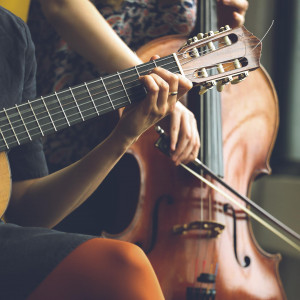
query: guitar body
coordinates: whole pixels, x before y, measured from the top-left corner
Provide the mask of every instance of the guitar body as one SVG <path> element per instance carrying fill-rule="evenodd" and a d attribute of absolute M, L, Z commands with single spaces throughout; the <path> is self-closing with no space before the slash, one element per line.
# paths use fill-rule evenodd
<path fill-rule="evenodd" d="M 1 182 L 0 191 L 0 215 L 2 216 L 4 213 L 8 205 L 9 200 L 11 193 L 11 176 L 9 162 L 7 156 L 5 152 L 0 152 L 0 184 Z"/>

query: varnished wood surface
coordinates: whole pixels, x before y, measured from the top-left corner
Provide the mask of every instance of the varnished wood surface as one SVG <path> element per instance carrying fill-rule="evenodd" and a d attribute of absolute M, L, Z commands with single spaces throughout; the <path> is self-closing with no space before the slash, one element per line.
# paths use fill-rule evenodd
<path fill-rule="evenodd" d="M 7 156 L 5 152 L 1 152 L 0 155 L 0 215 L 3 216 L 8 204 L 11 192 L 11 176 L 9 164 Z"/>
<path fill-rule="evenodd" d="M 225 215 L 221 218 L 226 227 L 224 231 L 216 240 L 204 238 L 195 230 L 183 235 L 176 235 L 171 231 L 174 225 L 192 222 L 200 219 L 201 213 L 208 218 L 208 211 L 202 207 L 200 199 L 210 198 L 219 203 L 227 203 L 226 199 L 204 187 L 198 180 L 181 168 L 176 168 L 166 156 L 153 147 L 158 137 L 153 128 L 142 135 L 129 151 L 136 159 L 140 168 L 140 194 L 134 217 L 128 227 L 121 233 L 113 237 L 138 243 L 146 252 L 155 270 L 167 300 L 179 300 L 186 299 L 186 288 L 199 286 L 195 279 L 204 269 L 202 261 L 206 261 L 206 272 L 210 265 L 218 261 L 218 270 L 216 282 L 216 300 L 280 300 L 287 299 L 279 276 L 278 267 L 281 256 L 267 253 L 259 246 L 254 237 L 249 219 L 245 217 L 239 220 L 237 226 L 237 250 L 238 258 L 242 263 L 245 256 L 249 256 L 251 260 L 249 267 L 241 267 L 235 258 L 233 244 L 233 217 Z M 261 68 L 249 74 L 249 78 L 237 85 L 230 85 L 222 92 L 222 114 L 225 175 L 224 180 L 242 194 L 249 196 L 252 181 L 261 173 L 270 174 L 269 159 L 276 138 L 279 120 L 277 95 L 271 80 L 265 71 Z M 163 56 L 176 51 L 186 39 L 184 38 L 165 37 L 151 42 L 140 49 L 137 53 L 145 61 L 155 54 Z"/>

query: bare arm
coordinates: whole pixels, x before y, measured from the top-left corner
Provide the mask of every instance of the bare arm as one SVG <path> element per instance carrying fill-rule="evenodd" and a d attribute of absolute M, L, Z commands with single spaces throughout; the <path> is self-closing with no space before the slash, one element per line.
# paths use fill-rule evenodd
<path fill-rule="evenodd" d="M 49 22 L 55 27 L 57 31 L 67 42 L 73 49 L 95 65 L 98 69 L 109 73 L 124 69 L 126 69 L 141 63 L 141 61 L 118 36 L 91 2 L 87 0 L 39 0 L 42 6 L 43 11 Z M 181 162 L 188 162 L 193 160 L 197 157 L 200 145 L 200 139 L 193 113 L 188 110 L 184 105 L 178 102 L 175 109 L 171 114 L 170 132 L 172 153 L 171 158 L 177 165 Z"/>
<path fill-rule="evenodd" d="M 95 7 L 89 0 L 39 0 L 41 4 L 43 12 L 48 20 L 69 45 L 73 49 L 95 65 L 100 70 L 110 73 L 131 67 L 142 62 L 119 37 Z"/>
<path fill-rule="evenodd" d="M 126 108 L 118 124 L 109 137 L 83 158 L 77 162 L 59 171 L 45 177 L 37 179 L 14 183 L 12 193 L 11 202 L 6 214 L 7 220 L 26 226 L 43 226 L 52 227 L 60 221 L 67 215 L 86 200 L 89 195 L 96 189 L 131 144 L 146 130 L 155 123 L 168 114 L 173 111 L 178 97 L 169 95 L 169 91 L 178 90 L 178 96 L 180 97 L 190 89 L 192 85 L 190 81 L 179 75 L 175 75 L 167 71 L 157 67 L 154 72 L 141 78 L 148 92 L 146 99 L 137 104 L 132 105 Z"/>

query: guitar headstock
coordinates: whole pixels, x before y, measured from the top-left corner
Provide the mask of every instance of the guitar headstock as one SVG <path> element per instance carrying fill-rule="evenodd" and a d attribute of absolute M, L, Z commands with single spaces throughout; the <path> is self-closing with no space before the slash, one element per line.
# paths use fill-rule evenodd
<path fill-rule="evenodd" d="M 262 49 L 261 41 L 251 33 L 243 26 L 233 29 L 226 25 L 216 32 L 211 31 L 205 34 L 200 34 L 188 40 L 186 44 L 179 49 L 177 56 L 181 66 L 183 74 L 195 84 L 201 86 L 200 94 L 202 94 L 212 87 L 217 86 L 218 91 L 222 91 L 224 85 L 230 83 L 234 84 L 239 82 L 248 76 L 248 72 L 254 70 L 260 66 L 261 47 Z"/>

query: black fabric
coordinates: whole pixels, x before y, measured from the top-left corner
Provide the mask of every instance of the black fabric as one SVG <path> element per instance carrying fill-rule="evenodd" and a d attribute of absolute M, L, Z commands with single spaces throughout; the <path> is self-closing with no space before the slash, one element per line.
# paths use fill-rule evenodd
<path fill-rule="evenodd" d="M 11 300 L 25 299 L 57 265 L 64 258 L 81 243 L 93 237 L 87 235 L 69 234 L 42 228 L 22 227 L 12 224 L 6 224 L 0 221 L 0 299 Z M 34 53 L 34 47 L 27 27 L 23 21 L 0 6 L 0 108 L 8 108 L 25 101 L 34 99 L 36 90 L 35 83 L 36 63 Z M 48 172 L 41 141 L 38 140 L 13 149 L 8 153 L 13 180 L 24 180 L 44 176 Z"/>
<path fill-rule="evenodd" d="M 85 235 L 66 233 L 43 228 L 29 227 L 22 227 L 12 224 L 5 224 L 0 221 L 0 299 L 11 300 L 26 299 L 28 296 L 65 257 L 74 249 L 84 242 L 93 237 Z"/>
<path fill-rule="evenodd" d="M 35 80 L 36 70 L 36 62 L 34 52 L 34 46 L 30 36 L 29 30 L 22 20 L 0 6 L 0 96 L 0 108 L 8 108 L 26 101 L 34 99 L 36 95 L 36 84 Z M 42 150 L 42 145 L 40 139 L 33 142 L 17 147 L 9 151 L 8 155 L 10 163 L 12 176 L 12 180 L 20 180 L 29 179 L 42 176 L 47 175 L 48 171 L 44 154 Z"/>

